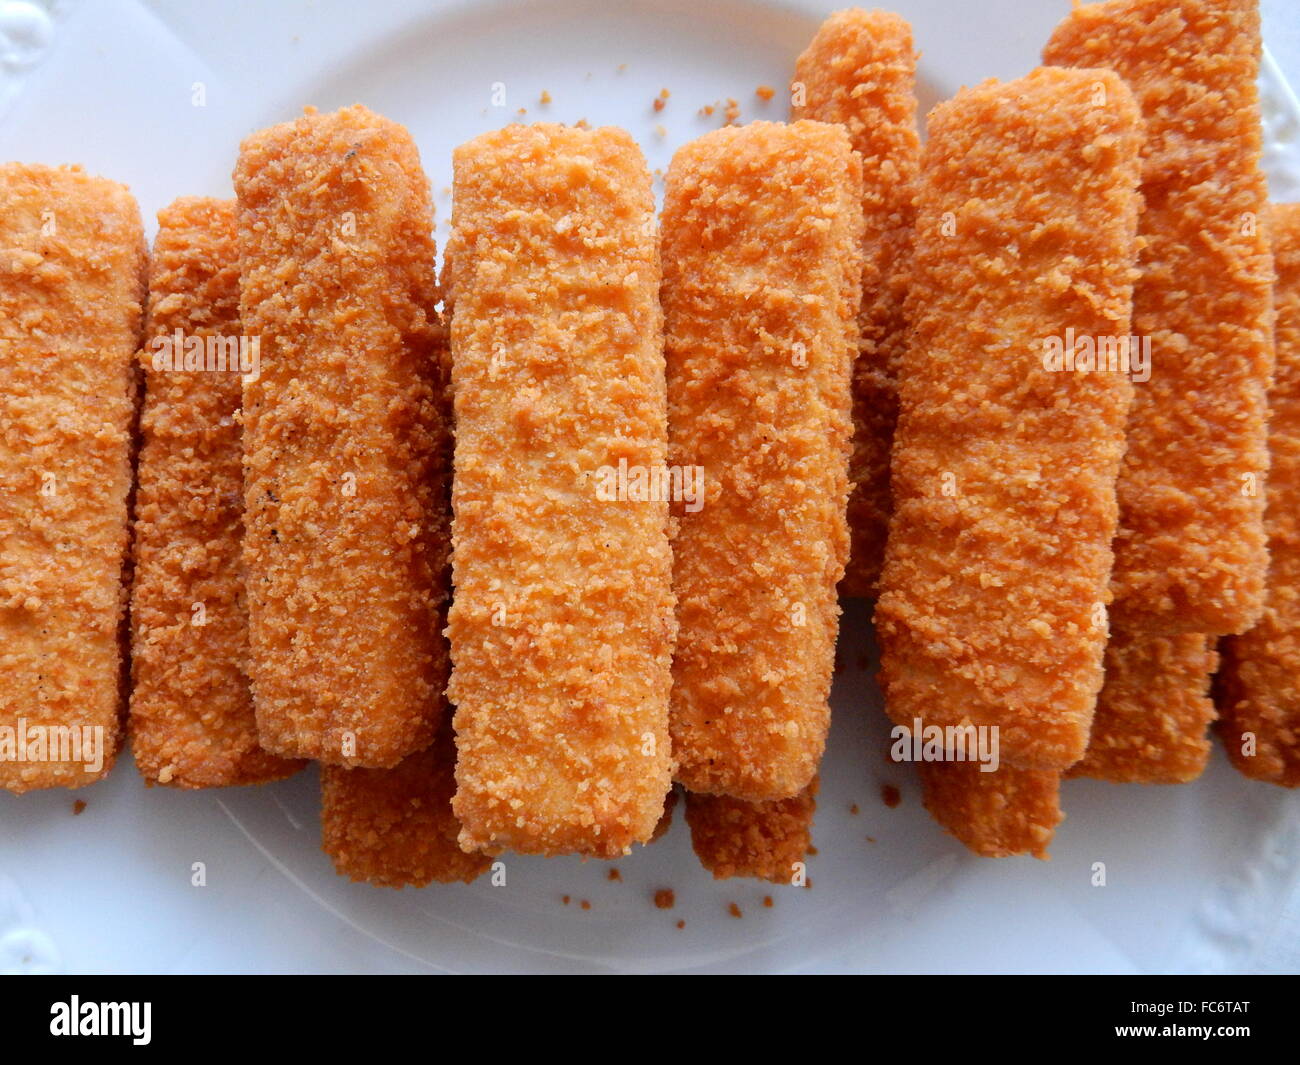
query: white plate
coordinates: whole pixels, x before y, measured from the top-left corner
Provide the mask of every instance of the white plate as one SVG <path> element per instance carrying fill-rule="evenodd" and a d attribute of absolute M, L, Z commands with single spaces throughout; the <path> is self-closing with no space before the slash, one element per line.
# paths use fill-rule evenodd
<path fill-rule="evenodd" d="M 1205 777 L 1190 787 L 1149 789 L 1070 781 L 1052 862 L 976 860 L 929 822 L 909 770 L 888 764 L 866 604 L 850 603 L 844 622 L 830 746 L 810 868 L 813 890 L 710 880 L 695 862 L 681 817 L 667 839 L 616 864 L 623 880 L 609 882 L 605 863 L 507 857 L 507 886 L 471 885 L 390 892 L 340 880 L 319 850 L 315 772 L 263 789 L 191 794 L 144 788 L 128 759 L 102 784 L 82 792 L 0 796 L 0 969 L 96 971 L 715 970 L 778 971 L 1211 971 L 1296 968 L 1300 955 L 1298 797 L 1239 778 L 1218 754 Z M 474 134 L 518 117 L 624 125 L 641 141 L 653 169 L 666 167 L 673 148 L 722 121 L 698 115 L 701 106 L 735 97 L 745 119 L 786 115 L 782 97 L 761 105 L 753 89 L 787 84 L 794 59 L 833 4 L 695 0 L 328 3 L 0 2 L 0 158 L 78 163 L 131 184 L 148 216 L 178 194 L 227 194 L 238 138 L 314 104 L 324 109 L 359 101 L 408 125 L 420 144 L 445 232 L 451 148 Z M 1014 77 L 1028 71 L 1069 0 L 893 0 L 913 23 L 921 58 L 923 107 L 987 76 Z M 1273 86 L 1269 106 L 1274 141 L 1296 138 L 1295 99 Z M 1273 156 L 1277 196 L 1297 196 L 1300 168 Z M 657 911 L 650 898 L 662 886 L 675 890 L 676 908 Z M 902 805 L 889 810 L 879 796 L 884 783 L 901 789 Z M 1092 862 L 1107 863 L 1109 887 L 1091 887 Z M 206 863 L 207 887 L 191 887 L 191 866 Z M 505 84 L 508 107 L 491 107 L 493 82 Z M 661 114 L 651 104 L 662 87 L 672 92 Z M 200 82 L 207 106 L 192 106 Z M 89 806 L 74 819 L 75 797 Z"/>

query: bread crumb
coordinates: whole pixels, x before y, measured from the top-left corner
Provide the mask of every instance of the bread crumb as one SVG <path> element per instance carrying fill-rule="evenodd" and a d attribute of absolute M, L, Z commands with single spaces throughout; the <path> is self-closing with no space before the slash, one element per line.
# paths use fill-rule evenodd
<path fill-rule="evenodd" d="M 654 895 L 654 903 L 657 909 L 671 909 L 675 904 L 675 895 L 672 889 L 661 888 L 657 890 Z"/>
<path fill-rule="evenodd" d="M 849 806 L 849 811 L 851 815 L 855 815 L 859 814 L 859 808 L 858 804 L 854 803 Z"/>
<path fill-rule="evenodd" d="M 571 897 L 567 894 L 562 896 L 562 902 L 565 906 L 569 905 L 571 901 Z"/>
<path fill-rule="evenodd" d="M 726 108 L 724 112 L 727 125 L 733 124 L 740 115 L 741 111 L 738 102 L 732 98 L 728 98 Z"/>
<path fill-rule="evenodd" d="M 895 808 L 901 803 L 901 794 L 898 788 L 890 784 L 882 785 L 881 792 L 881 798 L 885 805 L 890 808 Z"/>
<path fill-rule="evenodd" d="M 80 815 L 86 808 L 87 804 L 85 800 L 78 799 L 73 803 L 72 812 L 75 815 Z"/>
<path fill-rule="evenodd" d="M 728 911 L 731 916 L 738 919 L 743 917 L 743 914 L 738 904 L 733 901 L 728 906 Z"/>
<path fill-rule="evenodd" d="M 774 901 L 771 895 L 765 895 L 763 900 L 763 904 L 765 908 L 772 908 L 774 905 Z"/>
<path fill-rule="evenodd" d="M 552 101 L 552 97 L 548 90 L 543 90 L 540 95 L 539 99 L 539 103 L 543 105 L 549 105 Z"/>
<path fill-rule="evenodd" d="M 686 923 L 684 919 L 679 919 L 676 923 L 676 928 L 680 930 L 684 928 Z"/>
<path fill-rule="evenodd" d="M 615 867 L 610 867 L 607 873 L 607 879 L 610 881 L 621 881 L 622 879 L 620 870 Z"/>
<path fill-rule="evenodd" d="M 585 899 L 580 901 L 580 906 L 584 911 L 591 910 L 591 905 L 590 901 Z"/>
<path fill-rule="evenodd" d="M 761 100 L 765 102 L 769 101 L 775 96 L 775 91 L 771 86 L 763 84 L 758 86 L 755 90 L 755 95 Z"/>

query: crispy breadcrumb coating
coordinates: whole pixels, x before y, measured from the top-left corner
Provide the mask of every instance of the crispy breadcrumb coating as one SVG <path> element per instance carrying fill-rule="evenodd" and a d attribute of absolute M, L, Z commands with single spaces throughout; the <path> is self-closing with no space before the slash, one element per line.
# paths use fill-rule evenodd
<path fill-rule="evenodd" d="M 456 751 L 450 723 L 444 723 L 430 748 L 409 756 L 389 770 L 321 766 L 323 850 L 332 858 L 337 872 L 352 879 L 400 889 L 405 886 L 421 887 L 433 882 L 472 882 L 492 864 L 489 856 L 463 852 L 457 843 L 460 826 L 452 810 Z"/>
<path fill-rule="evenodd" d="M 261 743 L 274 753 L 354 766 L 389 767 L 432 742 L 448 665 L 437 618 L 446 595 L 445 437 L 435 304 L 438 298 L 429 189 L 414 142 L 403 127 L 355 105 L 329 115 L 309 111 L 298 120 L 261 131 L 244 142 L 234 176 L 239 205 L 242 319 L 248 332 L 261 338 L 261 375 L 244 386 L 245 545 L 251 644 L 250 667 Z"/>
<path fill-rule="evenodd" d="M 914 328 L 900 381 L 900 418 L 892 460 L 895 507 L 876 615 L 887 710 L 897 724 L 999 726 L 1002 759 L 1025 768 L 1061 769 L 1082 758 L 1102 673 L 1112 541 L 1116 526 L 1115 482 L 1133 386 L 1120 371 L 1050 370 L 1045 355 L 1049 337 L 1127 337 L 1134 267 L 1140 122 L 1132 97 L 1114 73 L 1041 68 L 1019 81 L 967 89 L 932 112 L 919 189 L 914 286 L 908 300 Z M 1102 85 L 1107 103 L 1094 104 Z"/>
<path fill-rule="evenodd" d="M 0 787 L 19 793 L 38 788 L 84 786 L 106 775 L 117 753 L 124 696 L 124 632 L 129 505 L 137 392 L 134 361 L 141 335 L 147 255 L 138 207 L 126 187 L 75 168 L 14 164 L 0 165 L 0 677 Z M 102 756 L 100 772 L 91 767 Z"/>
<path fill-rule="evenodd" d="M 462 823 L 462 847 L 615 858 L 652 837 L 672 779 L 667 705 L 674 629 L 667 502 L 611 493 L 601 470 L 664 467 L 667 434 L 651 176 L 633 139 L 619 128 L 585 129 L 545 124 L 487 132 L 454 153 L 454 211 L 447 270 L 456 425 L 453 558 L 455 594 L 449 617 L 458 756 L 455 810 Z"/>
<path fill-rule="evenodd" d="M 1218 731 L 1232 763 L 1246 776 L 1288 787 L 1300 786 L 1300 246 L 1300 203 L 1272 207 L 1272 232 L 1276 258 L 1276 377 L 1271 393 L 1270 445 L 1272 464 L 1269 476 L 1266 522 L 1271 556 L 1265 610 L 1258 624 L 1248 632 L 1221 642 L 1223 661 L 1216 692 L 1222 717 Z"/>
<path fill-rule="evenodd" d="M 671 464 L 702 467 L 708 496 L 694 512 L 675 502 L 674 577 L 680 630 L 673 674 L 672 727 L 678 779 L 690 790 L 758 801 L 791 797 L 809 785 L 820 761 L 829 723 L 828 702 L 839 613 L 835 590 L 848 553 L 847 501 L 851 378 L 861 262 L 860 164 L 843 127 L 802 120 L 790 125 L 762 122 L 714 131 L 678 150 L 667 174 L 662 228 Z"/>
<path fill-rule="evenodd" d="M 1060 775 L 1052 771 L 1021 770 L 1004 763 L 992 772 L 982 772 L 978 762 L 918 762 L 925 806 L 935 820 L 970 850 L 984 857 L 1008 857 L 1027 853 L 1044 860 L 1057 826 L 1065 819 L 1059 805 Z"/>
<path fill-rule="evenodd" d="M 1105 657 L 1105 681 L 1100 694 L 1085 758 L 1068 770 L 1067 777 L 1090 777 L 1117 782 L 1156 784 L 1186 783 L 1201 775 L 1207 763 L 1211 747 L 1207 731 L 1216 714 L 1209 693 L 1210 678 L 1217 659 L 1210 640 L 1196 633 L 1161 636 L 1129 632 L 1118 626 L 1113 628 Z"/>
<path fill-rule="evenodd" d="M 1119 488 L 1121 527 L 1115 547 L 1115 616 L 1128 630 L 1228 634 L 1248 629 L 1262 610 L 1267 557 L 1263 518 L 1267 455 L 1266 397 L 1273 357 L 1270 298 L 1273 273 L 1264 220 L 1267 192 L 1260 164 L 1261 128 L 1257 81 L 1261 43 L 1257 0 L 1115 0 L 1077 8 L 1059 25 L 1044 53 L 1046 63 L 1115 69 L 1128 83 L 1142 108 L 1148 136 L 1144 154 L 1141 277 L 1134 291 L 1133 332 L 1152 339 L 1151 379 L 1137 387 Z"/>
<path fill-rule="evenodd" d="M 831 14 L 795 65 L 795 84 L 803 88 L 804 104 L 793 106 L 794 117 L 843 124 L 863 162 L 864 259 L 858 345 L 853 384 L 853 440 L 848 515 L 852 549 L 839 592 L 847 597 L 876 595 L 890 512 L 889 456 L 897 416 L 896 373 L 906 344 L 905 299 L 908 287 L 914 217 L 913 196 L 920 156 L 915 89 L 916 60 L 910 23 L 891 12 L 851 9 Z"/>
<path fill-rule="evenodd" d="M 140 357 L 145 379 L 134 533 L 134 574 L 131 603 L 132 667 L 129 728 L 134 761 L 147 782 L 190 788 L 257 783 L 289 776 L 304 764 L 267 754 L 259 745 L 247 678 L 248 628 L 241 555 L 243 521 L 240 429 L 237 418 L 241 403 L 238 245 L 233 201 L 182 197 L 158 213 L 159 229 L 150 263 L 146 343 Z M 212 353 L 227 357 L 225 371 L 207 365 L 209 336 L 231 346 Z M 184 361 L 195 354 L 175 345 L 177 330 L 184 339 L 205 341 L 197 364 Z"/>
<path fill-rule="evenodd" d="M 691 831 L 693 849 L 702 864 L 717 880 L 740 876 L 767 880 L 776 883 L 791 883 L 798 871 L 806 872 L 806 859 L 811 843 L 811 831 L 816 804 L 818 781 L 816 777 L 811 784 L 793 798 L 754 803 L 725 796 L 687 793 L 685 816 Z"/>

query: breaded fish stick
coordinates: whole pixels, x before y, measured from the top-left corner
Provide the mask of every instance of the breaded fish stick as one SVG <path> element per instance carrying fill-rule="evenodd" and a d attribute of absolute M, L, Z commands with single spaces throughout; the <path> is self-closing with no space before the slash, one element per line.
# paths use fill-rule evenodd
<path fill-rule="evenodd" d="M 685 817 L 691 831 L 693 848 L 702 865 L 717 879 L 744 877 L 762 879 L 777 883 L 792 883 L 805 864 L 811 841 L 811 832 L 819 783 L 815 777 L 811 784 L 793 798 L 754 803 L 725 796 L 687 793 Z"/>
<path fill-rule="evenodd" d="M 1276 259 L 1276 377 L 1270 396 L 1270 444 L 1272 463 L 1269 475 L 1266 522 L 1271 556 L 1265 610 L 1258 624 L 1247 633 L 1222 641 L 1223 662 L 1215 687 L 1222 719 L 1218 730 L 1231 761 L 1246 776 L 1288 787 L 1300 786 L 1300 488 L 1300 203 L 1272 207 L 1272 230 Z"/>
<path fill-rule="evenodd" d="M 1228 634 L 1248 629 L 1262 610 L 1267 556 L 1263 524 L 1267 396 L 1273 353 L 1270 306 L 1272 266 L 1263 220 L 1267 191 L 1260 163 L 1261 133 L 1257 78 L 1261 46 L 1257 0 L 1115 0 L 1076 8 L 1058 27 L 1044 53 L 1046 63 L 1112 68 L 1126 80 L 1140 103 L 1148 134 L 1143 166 L 1142 273 L 1134 292 L 1133 332 L 1151 341 L 1151 379 L 1137 387 L 1119 485 L 1121 528 L 1115 547 L 1115 619 L 1132 631 Z"/>
<path fill-rule="evenodd" d="M 828 697 L 839 613 L 835 590 L 849 550 L 846 519 L 851 381 L 862 256 L 861 167 L 843 127 L 802 120 L 790 125 L 762 122 L 714 131 L 677 151 L 666 178 L 662 233 L 671 464 L 703 469 L 708 496 L 695 508 L 675 503 L 674 578 L 680 632 L 673 666 L 672 731 L 678 778 L 689 790 L 758 801 L 792 797 L 809 785 L 820 761 L 829 723 Z"/>
<path fill-rule="evenodd" d="M 471 882 L 486 870 L 492 861 L 487 855 L 465 853 L 457 843 L 460 825 L 452 810 L 456 749 L 450 722 L 445 722 L 431 747 L 411 755 L 390 770 L 325 766 L 321 767 L 323 850 L 330 855 L 338 872 L 353 879 L 387 887 L 424 886 L 432 882 Z"/>
<path fill-rule="evenodd" d="M 1208 690 L 1217 658 L 1210 639 L 1194 633 L 1159 637 L 1113 627 L 1105 658 L 1105 680 L 1098 701 L 1086 756 L 1067 771 L 1068 777 L 1089 777 L 1117 782 L 1153 784 L 1174 784 L 1192 781 L 1205 769 L 1211 749 L 1207 731 L 1216 714 Z"/>
<path fill-rule="evenodd" d="M 357 105 L 331 114 L 309 112 L 296 121 L 262 131 L 244 142 L 234 176 L 239 205 L 242 321 L 249 334 L 260 337 L 261 373 L 244 386 L 245 547 L 250 621 L 250 667 L 260 740 L 271 753 L 353 766 L 389 767 L 432 742 L 448 664 L 437 618 L 446 596 L 445 436 L 435 303 L 438 299 L 429 190 L 414 143 L 404 128 Z"/>
<path fill-rule="evenodd" d="M 1004 763 L 992 772 L 982 772 L 978 762 L 918 762 L 924 805 L 935 820 L 970 850 L 984 857 L 1008 857 L 1027 853 L 1044 860 L 1057 826 L 1065 819 L 1059 807 L 1060 774 L 1052 771 L 1021 770 Z"/>
<path fill-rule="evenodd" d="M 794 88 L 804 102 L 793 107 L 794 117 L 843 124 L 863 162 L 864 257 L 858 343 L 853 382 L 853 440 L 848 511 L 851 551 L 839 592 L 847 597 L 876 595 L 890 512 L 889 456 L 897 415 L 896 374 L 906 341 L 904 305 L 908 284 L 914 216 L 912 200 L 920 156 L 915 89 L 915 55 L 910 24 L 892 12 L 851 9 L 831 14 L 796 63 Z"/>
<path fill-rule="evenodd" d="M 0 165 L 0 679 L 0 787 L 19 793 L 38 788 L 81 787 L 106 775 L 117 752 L 124 699 L 122 646 L 127 592 L 124 582 L 136 399 L 135 354 L 140 341 L 145 287 L 146 249 L 137 204 L 124 186 L 71 168 L 15 164 Z"/>
<path fill-rule="evenodd" d="M 454 209 L 447 270 L 456 423 L 453 556 L 455 595 L 449 617 L 458 754 L 456 808 L 464 848 L 613 857 L 649 840 L 663 811 L 671 773 L 667 702 L 674 628 L 666 494 L 648 489 L 646 477 L 665 468 L 666 434 L 658 260 L 650 174 L 632 138 L 623 130 L 510 126 L 463 144 L 454 154 Z"/>
<path fill-rule="evenodd" d="M 875 619 L 882 648 L 882 678 L 889 715 L 899 724 L 998 726 L 1003 760 L 1024 768 L 1063 769 L 1083 756 L 1102 672 L 1112 541 L 1116 525 L 1115 481 L 1133 385 L 1119 367 L 1090 368 L 1078 340 L 1127 337 L 1134 260 L 1140 123 L 1132 97 L 1113 73 L 1042 68 L 1017 81 L 968 89 L 932 111 L 919 188 L 915 276 L 909 304 L 914 330 L 900 380 L 900 419 L 892 461 L 895 508 Z M 1075 367 L 1056 359 L 1068 342 Z M 1105 89 L 1106 103 L 1095 104 L 1098 84 Z"/>
<path fill-rule="evenodd" d="M 234 201 L 183 197 L 158 213 L 159 229 L 150 263 L 147 339 L 141 358 L 145 380 L 134 532 L 134 578 L 131 603 L 132 669 L 129 728 L 134 761 L 147 781 L 186 788 L 258 783 L 288 776 L 303 765 L 271 755 L 260 749 L 247 677 L 248 625 L 241 556 L 243 510 L 240 437 L 241 371 L 255 372 L 258 366 L 239 320 L 239 266 Z"/>

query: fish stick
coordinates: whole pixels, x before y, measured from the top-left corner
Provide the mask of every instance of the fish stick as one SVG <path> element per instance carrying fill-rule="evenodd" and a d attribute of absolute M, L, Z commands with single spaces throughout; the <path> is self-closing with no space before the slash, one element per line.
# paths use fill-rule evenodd
<path fill-rule="evenodd" d="M 693 848 L 702 865 L 717 879 L 744 877 L 767 880 L 776 883 L 793 883 L 805 872 L 819 781 L 815 778 L 811 784 L 793 798 L 753 803 L 726 796 L 687 793 L 685 817 L 691 831 Z"/>
<path fill-rule="evenodd" d="M 882 649 L 882 678 L 888 713 L 898 725 L 998 727 L 1002 759 L 1026 769 L 1063 769 L 1083 756 L 1102 672 L 1112 541 L 1116 526 L 1115 482 L 1133 386 L 1118 362 L 1091 369 L 1077 338 L 1127 337 L 1135 250 L 1140 121 L 1130 93 L 1114 73 L 1040 68 L 1021 80 L 969 89 L 932 111 L 919 188 L 915 275 L 909 303 L 914 329 L 900 380 L 900 419 L 892 460 L 895 505 L 875 621 Z M 1058 357 L 1068 342 L 1077 356 L 1073 366 Z M 1097 86 L 1104 87 L 1106 104 L 1097 106 Z"/>
<path fill-rule="evenodd" d="M 250 672 L 260 741 L 270 753 L 352 766 L 387 768 L 432 742 L 445 684 L 448 657 L 437 619 L 446 598 L 446 434 L 435 305 L 438 298 L 429 189 L 414 142 L 404 128 L 357 105 L 328 115 L 314 112 L 246 139 L 235 172 L 241 264 L 241 317 L 248 334 L 260 337 L 261 375 L 244 383 L 245 544 L 250 632 Z"/>
<path fill-rule="evenodd" d="M 454 154 L 454 208 L 446 271 L 456 426 L 453 537 L 454 599 L 448 622 L 453 667 L 450 688 L 458 747 L 456 811 L 462 848 L 615 857 L 650 839 L 664 809 L 671 776 L 667 702 L 674 628 L 666 493 L 648 490 L 647 475 L 664 469 L 667 436 L 657 253 L 650 176 L 640 151 L 626 131 L 545 125 L 508 127 L 464 143 Z"/>
<path fill-rule="evenodd" d="M 457 844 L 460 826 L 451 808 L 455 785 L 456 748 L 449 722 L 444 724 L 430 748 L 410 755 L 394 768 L 374 769 L 325 766 L 321 768 L 323 850 L 330 856 L 339 875 L 385 887 L 424 886 L 430 883 L 472 882 L 491 865 L 490 856 L 466 853 Z"/>
<path fill-rule="evenodd" d="M 707 495 L 694 508 L 675 501 L 674 578 L 680 630 L 674 662 L 671 721 L 678 780 L 692 791 L 758 801 L 793 797 L 810 784 L 822 754 L 829 722 L 828 702 L 839 613 L 835 590 L 846 560 L 850 390 L 862 256 L 861 169 L 844 127 L 802 120 L 790 125 L 762 122 L 714 131 L 677 151 L 666 177 L 662 232 L 671 465 L 703 470 Z"/>
<path fill-rule="evenodd" d="M 1207 731 L 1216 714 L 1208 689 L 1217 658 L 1210 639 L 1199 634 L 1153 635 L 1128 632 L 1119 627 L 1112 630 L 1105 657 L 1105 680 L 1098 701 L 1086 756 L 1067 771 L 1067 777 L 1088 777 L 1118 782 L 1154 784 L 1174 784 L 1192 781 L 1204 771 L 1211 750 Z"/>
<path fill-rule="evenodd" d="M 905 301 L 908 285 L 914 215 L 912 200 L 920 157 L 915 90 L 915 55 L 910 24 L 890 12 L 851 9 L 830 15 L 796 63 L 794 117 L 843 124 L 863 162 L 864 257 L 858 343 L 853 382 L 853 434 L 848 511 L 851 551 L 839 592 L 847 597 L 876 595 L 890 512 L 889 456 L 897 415 L 896 375 L 906 340 Z"/>
<path fill-rule="evenodd" d="M 925 808 L 941 826 L 973 852 L 984 857 L 1007 857 L 1026 854 L 1045 860 L 1057 826 L 1065 819 L 1059 804 L 1060 773 L 1052 771 L 1021 770 L 1003 763 L 994 771 L 983 772 L 978 762 L 918 762 Z"/>
<path fill-rule="evenodd" d="M 145 382 L 134 531 L 134 574 L 131 603 L 132 664 L 129 728 L 133 757 L 145 781 L 185 788 L 217 787 L 281 779 L 300 769 L 303 763 L 281 759 L 260 749 L 247 677 L 248 629 L 241 556 L 243 522 L 240 427 L 241 373 L 258 369 L 239 320 L 239 266 L 234 201 L 183 197 L 159 212 L 159 230 L 150 264 L 147 340 L 141 359 Z"/>
<path fill-rule="evenodd" d="M 1246 776 L 1288 787 L 1300 787 L 1300 518 L 1300 343 L 1300 203 L 1272 207 L 1272 232 L 1276 258 L 1276 377 L 1270 396 L 1270 445 L 1272 465 L 1269 475 L 1266 520 L 1271 556 L 1265 610 L 1257 625 L 1244 634 L 1222 641 L 1223 665 L 1218 675 L 1216 692 L 1222 717 L 1218 731 L 1233 765 Z"/>
<path fill-rule="evenodd" d="M 129 514 L 137 393 L 134 358 L 141 339 L 147 253 L 138 207 L 125 186 L 71 168 L 15 164 L 0 165 L 0 677 L 0 786 L 12 792 L 90 784 L 107 774 L 118 750 L 124 698 L 124 647 Z"/>
<path fill-rule="evenodd" d="M 1115 547 L 1115 618 L 1131 631 L 1231 634 L 1247 630 L 1262 611 L 1267 560 L 1263 482 L 1268 463 L 1266 393 L 1272 369 L 1271 258 L 1263 221 L 1267 192 L 1262 171 L 1260 109 L 1256 84 L 1261 48 L 1257 0 L 1115 0 L 1076 8 L 1058 27 L 1044 53 L 1046 63 L 1113 69 L 1125 79 L 1138 99 L 1149 133 L 1143 159 L 1142 272 L 1133 296 L 1133 332 L 1151 344 L 1151 377 L 1137 388 L 1118 488 L 1122 523 Z"/>

